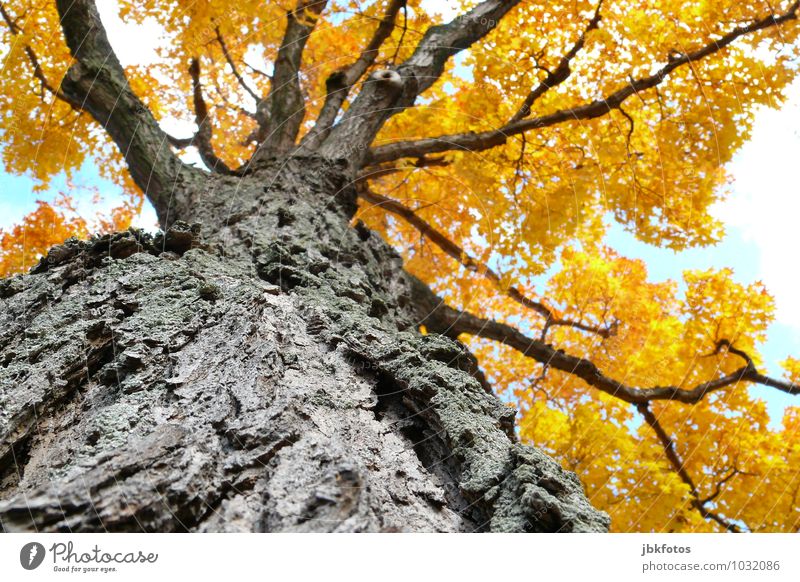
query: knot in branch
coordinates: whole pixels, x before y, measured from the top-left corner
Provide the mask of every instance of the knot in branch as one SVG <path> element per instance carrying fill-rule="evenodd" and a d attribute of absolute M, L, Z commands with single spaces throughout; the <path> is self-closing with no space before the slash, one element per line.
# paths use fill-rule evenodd
<path fill-rule="evenodd" d="M 398 72 L 388 69 L 382 69 L 374 71 L 370 76 L 370 79 L 381 84 L 390 89 L 397 90 L 401 89 L 403 86 L 403 80 L 401 76 Z"/>

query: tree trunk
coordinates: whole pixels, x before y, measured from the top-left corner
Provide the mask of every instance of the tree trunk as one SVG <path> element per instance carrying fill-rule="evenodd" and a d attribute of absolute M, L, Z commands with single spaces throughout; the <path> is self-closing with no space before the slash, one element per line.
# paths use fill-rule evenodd
<path fill-rule="evenodd" d="M 356 195 L 343 166 L 315 157 L 266 160 L 247 177 L 210 176 L 177 186 L 185 193 L 165 221 L 171 228 L 156 237 L 135 230 L 55 247 L 30 274 L 0 281 L 0 526 L 12 531 L 606 531 L 609 518 L 590 506 L 576 477 L 536 449 L 516 443 L 512 411 L 487 392 L 474 358 L 464 346 L 442 334 L 419 335 L 418 324 L 446 333 L 436 320 L 437 299 L 424 285 L 403 271 L 399 255 L 361 224 L 351 227 Z"/>

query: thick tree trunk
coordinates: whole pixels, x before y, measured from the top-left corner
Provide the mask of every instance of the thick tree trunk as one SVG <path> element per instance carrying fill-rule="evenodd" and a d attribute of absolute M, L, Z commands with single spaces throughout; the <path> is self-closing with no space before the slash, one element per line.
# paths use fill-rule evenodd
<path fill-rule="evenodd" d="M 512 411 L 483 389 L 474 357 L 460 344 L 440 334 L 420 335 L 416 329 L 423 317 L 436 330 L 436 299 L 425 286 L 404 272 L 398 254 L 363 226 L 350 226 L 356 196 L 340 165 L 317 158 L 269 160 L 246 178 L 212 176 L 181 185 L 180 206 L 169 209 L 170 231 L 155 238 L 134 230 L 84 242 L 70 241 L 54 249 L 31 274 L 0 281 L 0 524 L 5 531 L 400 531 L 605 531 L 609 519 L 588 504 L 577 478 L 536 449 L 515 443 Z"/>

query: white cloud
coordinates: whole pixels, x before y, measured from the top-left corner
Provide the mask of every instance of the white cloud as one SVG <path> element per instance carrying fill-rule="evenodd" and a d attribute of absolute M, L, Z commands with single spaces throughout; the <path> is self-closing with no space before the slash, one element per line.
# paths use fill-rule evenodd
<path fill-rule="evenodd" d="M 420 5 L 426 13 L 433 14 L 441 14 L 446 20 L 450 20 L 461 12 L 459 4 L 452 0 L 423 0 Z"/>
<path fill-rule="evenodd" d="M 98 11 L 110 42 L 121 64 L 127 66 L 135 64 L 146 65 L 154 63 L 158 61 L 157 49 L 161 41 L 163 30 L 153 19 L 146 20 L 140 25 L 136 23 L 123 21 L 119 15 L 119 6 L 116 0 L 97 2 Z"/>
<path fill-rule="evenodd" d="M 132 221 L 132 226 L 150 231 L 154 231 L 158 229 L 158 220 L 154 209 L 151 204 L 145 203 L 142 208 L 142 210 Z"/>
<path fill-rule="evenodd" d="M 763 108 L 757 113 L 753 135 L 737 154 L 728 167 L 735 179 L 732 195 L 713 212 L 729 226 L 740 229 L 745 239 L 753 242 L 759 250 L 759 276 L 777 300 L 777 320 L 800 331 L 800 273 L 798 255 L 800 247 L 800 181 L 797 176 L 800 165 L 800 81 L 796 81 L 788 90 L 788 99 L 780 110 Z"/>

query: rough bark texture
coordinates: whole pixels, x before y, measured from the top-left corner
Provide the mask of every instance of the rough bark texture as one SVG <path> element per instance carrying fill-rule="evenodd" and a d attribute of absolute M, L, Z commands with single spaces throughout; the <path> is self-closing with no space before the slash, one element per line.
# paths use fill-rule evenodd
<path fill-rule="evenodd" d="M 192 195 L 169 213 L 180 218 L 165 235 L 152 236 L 133 230 L 84 242 L 72 241 L 53 249 L 32 273 L 0 282 L 0 527 L 12 531 L 605 531 L 609 518 L 590 506 L 576 477 L 536 449 L 515 442 L 512 411 L 483 389 L 474 357 L 459 343 L 438 334 L 422 336 L 415 329 L 435 301 L 427 288 L 404 272 L 398 254 L 363 226 L 350 227 L 356 196 L 339 163 L 313 158 L 269 160 L 247 178 L 213 176 L 181 189 Z"/>

